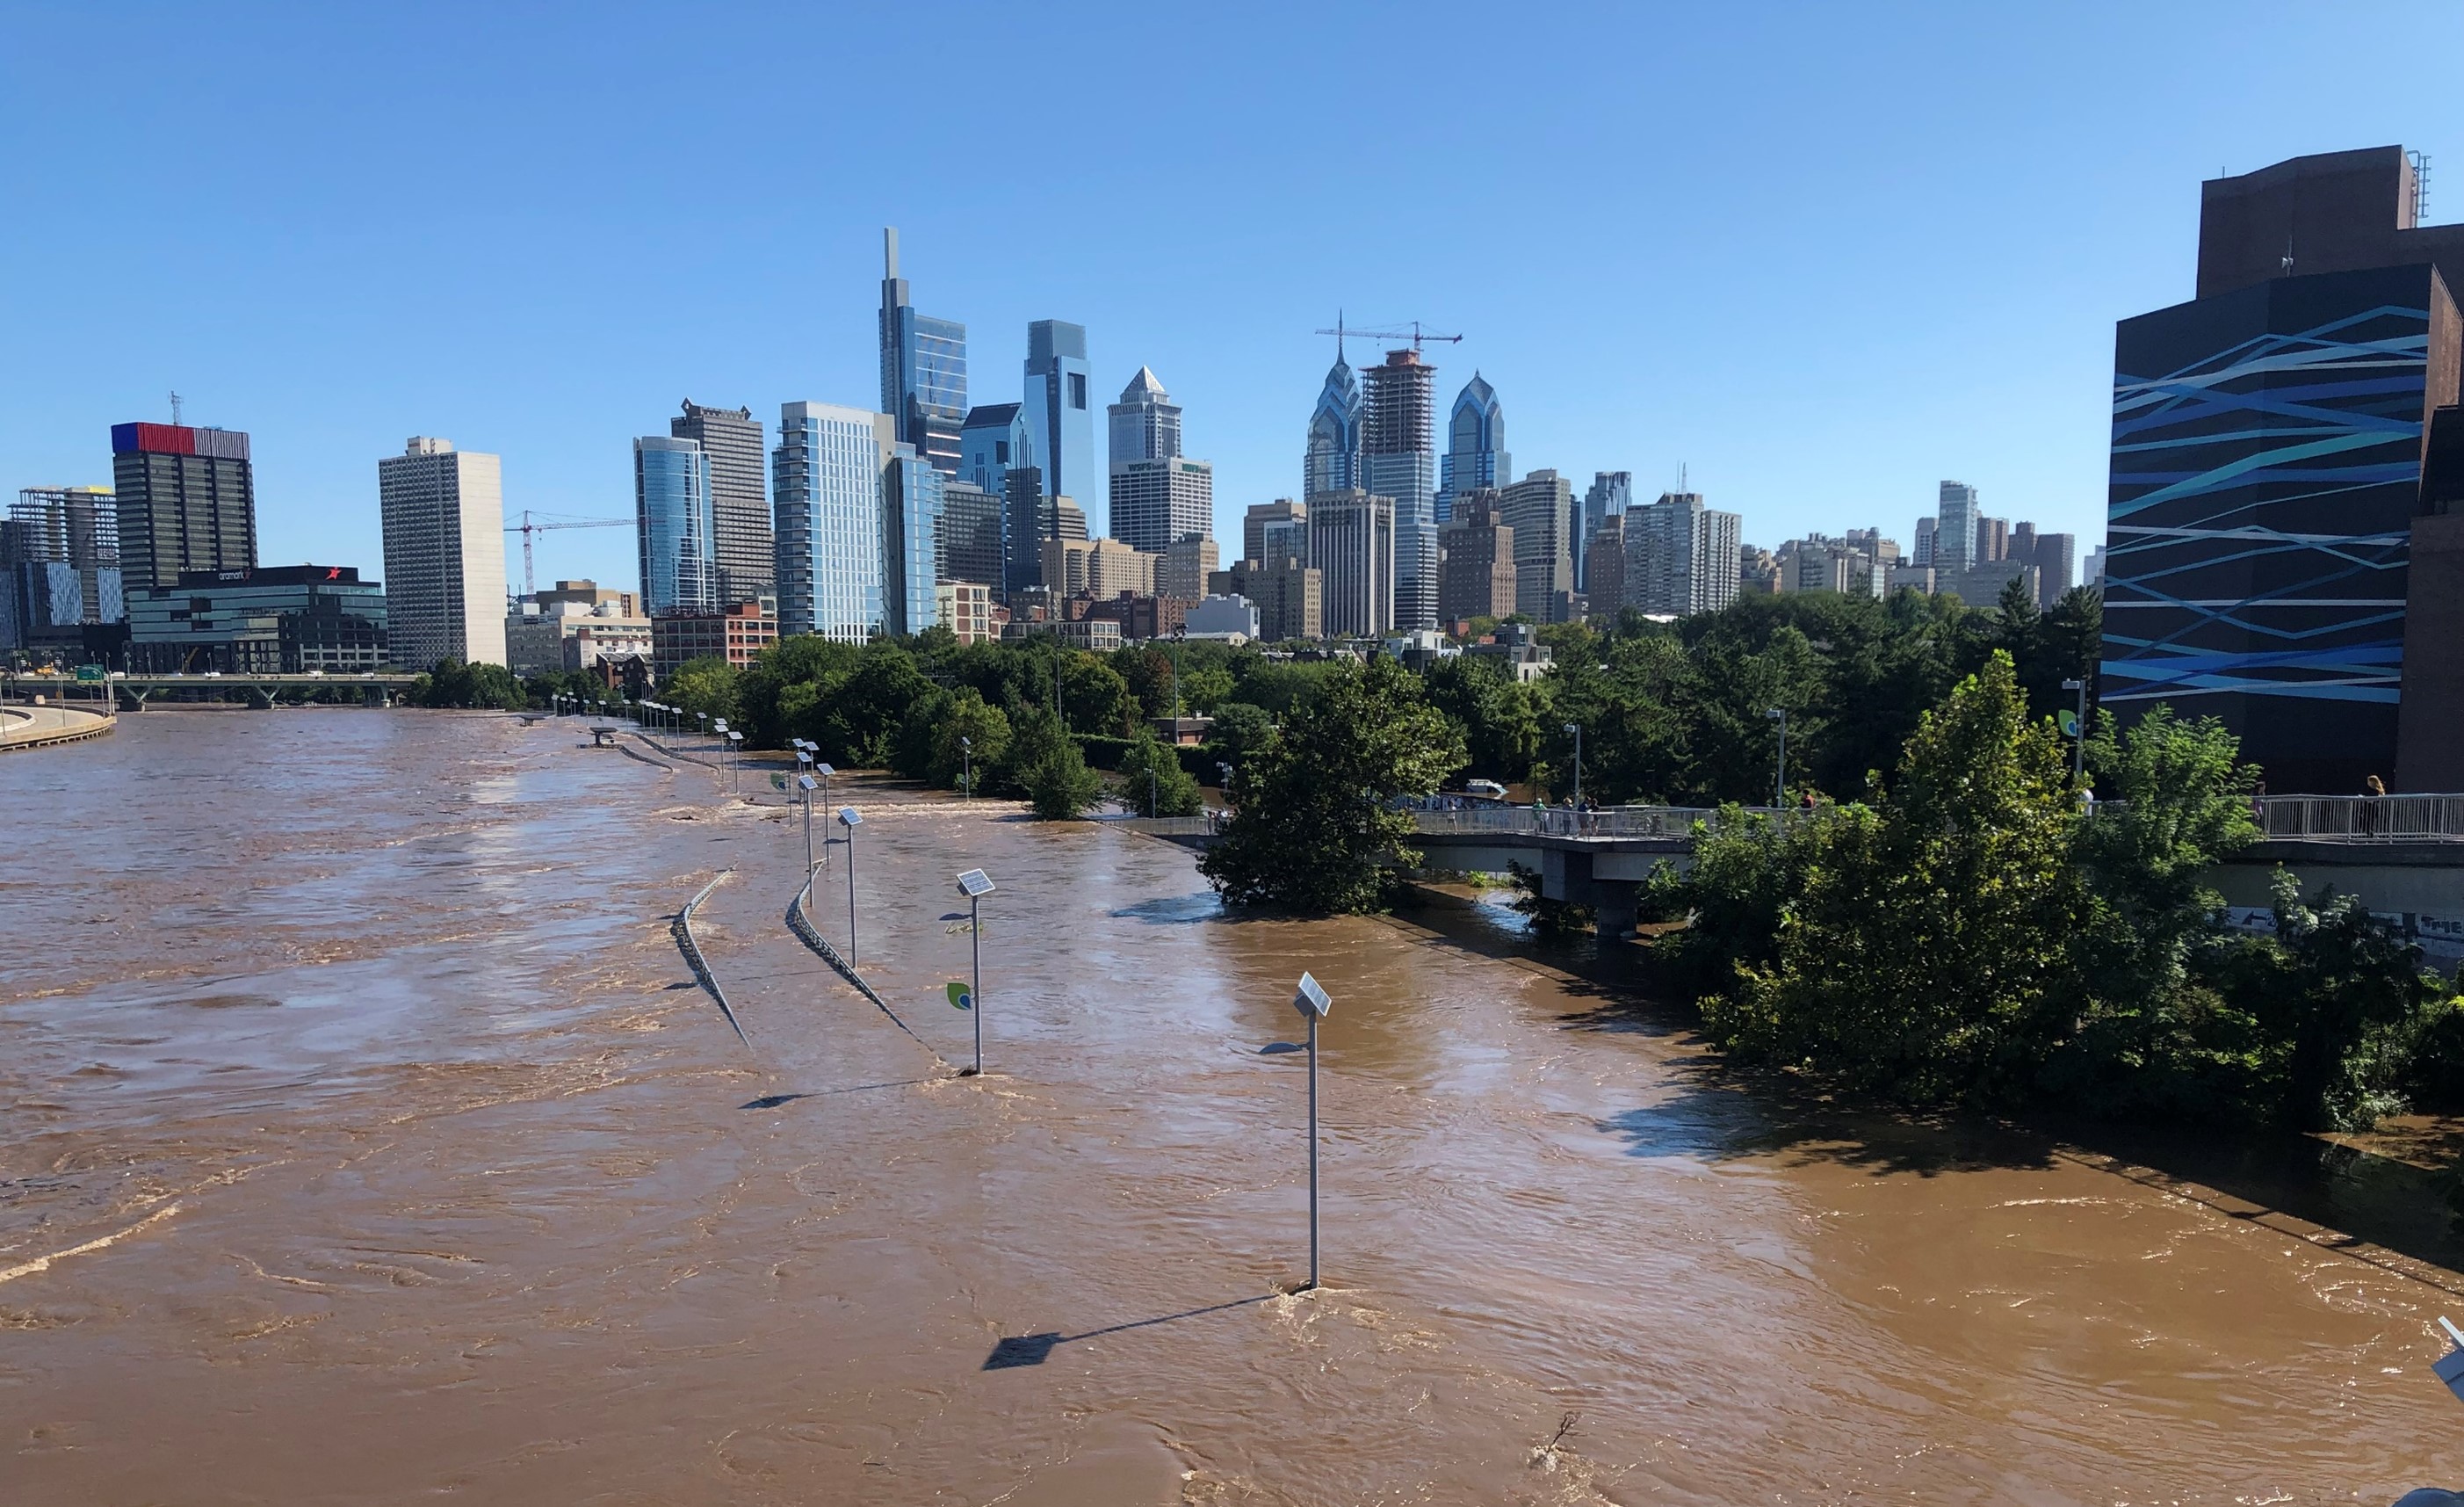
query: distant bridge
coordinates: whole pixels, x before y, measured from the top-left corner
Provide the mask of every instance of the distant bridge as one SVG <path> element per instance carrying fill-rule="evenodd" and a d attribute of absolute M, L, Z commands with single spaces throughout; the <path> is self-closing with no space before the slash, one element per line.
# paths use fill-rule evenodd
<path fill-rule="evenodd" d="M 236 692 L 254 707 L 270 708 L 286 700 L 306 701 L 319 693 L 346 693 L 370 705 L 385 706 L 414 684 L 418 676 L 405 672 L 313 674 L 128 674 L 105 682 L 53 680 L 41 692 L 55 698 L 108 695 L 120 711 L 143 711 L 149 699 L 228 699 Z M 22 677 L 13 682 L 13 691 L 20 695 L 35 688 L 36 682 Z"/>
<path fill-rule="evenodd" d="M 2269 797 L 2258 811 L 2264 838 L 2208 875 L 2240 920 L 2268 906 L 2274 874 L 2279 865 L 2295 873 L 2310 895 L 2322 885 L 2359 898 L 2438 958 L 2464 957 L 2464 795 Z M 1670 807 L 1617 807 L 1594 811 L 1485 806 L 1463 809 L 1412 811 L 1422 869 L 1501 874 L 1515 865 L 1538 872 L 1544 897 L 1593 908 L 1604 932 L 1632 927 L 1640 886 L 1662 861 L 1680 872 L 1691 867 L 1695 824 L 1720 821 L 1719 810 Z M 1125 820 L 1113 824 L 1196 849 L 1212 845 L 1225 813 L 1197 817 Z M 1747 808 L 1749 814 L 1793 816 L 1766 808 Z"/>

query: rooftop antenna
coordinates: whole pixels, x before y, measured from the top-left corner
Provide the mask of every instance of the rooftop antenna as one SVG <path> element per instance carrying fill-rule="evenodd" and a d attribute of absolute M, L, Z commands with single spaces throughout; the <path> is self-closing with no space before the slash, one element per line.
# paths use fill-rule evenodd
<path fill-rule="evenodd" d="M 182 414 L 183 403 L 182 396 L 174 390 L 168 393 L 173 418 L 173 425 L 177 427 L 183 424 Z"/>
<path fill-rule="evenodd" d="M 2428 220 L 2427 207 L 2431 169 L 2431 159 L 2428 153 L 2420 151 L 2409 151 L 2407 155 L 2414 173 L 2413 209 L 2416 226 Z"/>

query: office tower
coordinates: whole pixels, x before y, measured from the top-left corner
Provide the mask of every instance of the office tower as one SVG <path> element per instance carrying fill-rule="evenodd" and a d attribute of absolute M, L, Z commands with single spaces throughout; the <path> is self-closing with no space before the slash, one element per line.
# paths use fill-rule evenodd
<path fill-rule="evenodd" d="M 1453 499 L 1476 490 L 1498 488 L 1512 480 L 1502 409 L 1490 385 L 1477 372 L 1459 394 L 1450 414 L 1448 449 L 1441 463 L 1441 476 L 1434 516 L 1441 525 L 1451 516 Z"/>
<path fill-rule="evenodd" d="M 2035 536 L 2030 561 L 2037 569 L 2039 582 L 2039 606 L 2049 609 L 2075 586 L 2078 564 L 2077 537 L 2067 533 L 2045 533 Z"/>
<path fill-rule="evenodd" d="M 1396 561 L 1397 543 L 1394 499 L 1353 489 L 1309 498 L 1309 565 L 1320 574 L 1323 632 L 1331 637 L 1380 637 L 1395 627 Z"/>
<path fill-rule="evenodd" d="M 817 633 L 842 642 L 862 643 L 880 631 L 884 615 L 882 580 L 885 469 L 897 445 L 894 421 L 887 414 L 805 401 L 782 404 L 780 440 L 772 454 L 780 634 Z"/>
<path fill-rule="evenodd" d="M 1738 595 L 1742 564 L 1739 515 L 1705 508 L 1699 493 L 1669 493 L 1651 504 L 1630 509 L 1625 516 L 1626 568 L 1623 604 L 1649 613 L 1683 616 L 1722 609 L 1733 603 Z M 1788 586 L 1784 571 L 1778 585 Z"/>
<path fill-rule="evenodd" d="M 1108 408 L 1110 461 L 1116 468 L 1131 461 L 1165 459 L 1182 454 L 1181 408 L 1173 404 L 1151 369 L 1143 366 L 1123 390 L 1120 401 Z"/>
<path fill-rule="evenodd" d="M 1573 614 L 1573 532 L 1577 517 L 1571 482 L 1554 471 L 1544 468 L 1500 490 L 1498 506 L 1502 521 L 1511 531 L 1516 591 L 1514 609 L 1535 623 L 1567 622 Z"/>
<path fill-rule="evenodd" d="M 1297 555 L 1285 555 L 1265 560 L 1245 559 L 1209 578 L 1211 593 L 1242 597 L 1252 603 L 1259 611 L 1258 636 L 1267 644 L 1324 637 L 1322 572 L 1307 565 Z"/>
<path fill-rule="evenodd" d="M 1096 496 L 1097 471 L 1093 449 L 1085 327 L 1059 321 L 1038 321 L 1029 324 L 1029 353 L 1026 361 L 1023 415 L 1041 472 L 1044 496 L 1085 499 Z"/>
<path fill-rule="evenodd" d="M 1476 616 L 1505 618 L 1516 610 L 1515 532 L 1500 520 L 1497 492 L 1490 487 L 1466 491 L 1455 499 L 1452 517 L 1441 529 L 1440 617 L 1444 623 Z"/>
<path fill-rule="evenodd" d="M 1911 562 L 1914 565 L 1930 567 L 1935 565 L 1934 551 L 1937 533 L 1937 520 L 1929 517 L 1916 520 Z"/>
<path fill-rule="evenodd" d="M 112 426 L 113 462 L 123 581 L 129 591 L 171 587 L 186 571 L 253 568 L 257 559 L 249 434 L 242 432 L 137 422 Z"/>
<path fill-rule="evenodd" d="M 1061 536 L 1059 513 L 1054 500 L 1044 493 L 1041 468 L 1029 465 L 1010 467 L 1004 477 L 1004 567 L 1002 587 L 1006 594 L 1037 587 L 1042 581 L 1042 544 L 1047 540 Z"/>
<path fill-rule="evenodd" d="M 388 641 L 394 663 L 425 671 L 448 656 L 469 663 L 506 664 L 504 618 L 507 594 L 500 460 L 497 455 L 456 451 L 450 440 L 424 436 L 408 439 L 404 453 L 378 461 Z"/>
<path fill-rule="evenodd" d="M 1353 490 L 1362 486 L 1361 446 L 1362 402 L 1360 384 L 1353 370 L 1340 353 L 1326 379 L 1309 425 L 1305 457 L 1303 497 Z"/>
<path fill-rule="evenodd" d="M 2451 290 L 2464 277 L 2464 226 L 2418 226 L 2414 172 L 2398 147 L 2300 158 L 2203 185 L 2195 299 L 2120 322 L 2117 332 L 2101 699 L 2125 725 L 2155 704 L 2222 720 L 2275 791 L 2355 791 L 2373 773 L 2402 790 L 2464 789 L 2464 648 L 2453 605 L 2464 597 L 2464 520 L 2444 498 L 2441 440 L 2458 395 L 2457 315 Z"/>
<path fill-rule="evenodd" d="M 1589 574 L 1590 543 L 1598 534 L 1608 519 L 1619 517 L 1632 505 L 1632 476 L 1628 472 L 1598 472 L 1585 494 L 1581 523 L 1577 532 L 1576 587 L 1587 593 L 1591 590 Z M 1595 603 L 1591 614 L 1596 618 L 1599 614 Z"/>
<path fill-rule="evenodd" d="M 717 568 L 714 547 L 714 508 L 709 459 L 696 440 L 644 435 L 633 442 L 636 490 L 637 539 L 644 603 L 649 614 L 713 611 L 718 608 Z M 388 559 L 388 577 L 398 574 Z"/>
<path fill-rule="evenodd" d="M 1115 463 L 1111 476 L 1112 536 L 1139 549 L 1158 553 L 1177 539 L 1193 533 L 1211 535 L 1214 506 L 1212 464 L 1177 456 Z"/>
<path fill-rule="evenodd" d="M 166 586 L 136 594 L 129 602 L 131 671 L 140 673 L 355 674 L 394 666 L 413 669 L 400 651 L 389 649 L 387 593 L 378 582 L 362 582 L 355 566 L 307 565 L 190 570 Z M 490 605 L 497 613 L 497 636 L 502 634 L 502 593 Z"/>
<path fill-rule="evenodd" d="M 1977 562 L 1976 543 L 1979 518 L 1977 489 L 1959 481 L 1944 480 L 1940 484 L 1937 519 L 1931 557 L 1926 563 L 1943 569 L 1958 570 Z"/>
<path fill-rule="evenodd" d="M 1280 498 L 1269 503 L 1249 505 L 1243 517 L 1243 559 L 1265 561 L 1287 554 L 1307 564 L 1307 504 Z"/>
<path fill-rule="evenodd" d="M 939 582 L 970 583 L 999 592 L 1003 580 L 1003 499 L 964 480 L 949 479 L 942 484 L 943 502 L 937 572 Z"/>
<path fill-rule="evenodd" d="M 897 441 L 885 467 L 883 486 L 882 570 L 884 631 L 896 636 L 922 632 L 935 623 L 942 536 L 946 516 L 945 475 L 931 459 L 917 455 L 912 446 Z"/>
<path fill-rule="evenodd" d="M 884 229 L 885 267 L 878 328 L 882 411 L 893 417 L 897 441 L 909 444 L 918 456 L 949 475 L 959 475 L 958 431 L 969 412 L 965 326 L 961 322 L 918 315 L 910 301 L 908 282 L 898 275 L 898 233 L 894 228 Z"/>
<path fill-rule="evenodd" d="M 1605 515 L 1584 545 L 1584 575 L 1587 616 L 1591 621 L 1612 627 L 1619 618 L 1624 603 L 1624 513 L 1620 511 Z"/>
<path fill-rule="evenodd" d="M 114 623 L 125 618 L 116 497 L 107 487 L 32 487 L 22 489 L 2 531 L 9 537 L 0 541 L 0 565 L 37 563 L 63 565 L 74 574 L 78 587 L 78 623 Z"/>
<path fill-rule="evenodd" d="M 1219 569 L 1220 552 L 1216 542 L 1202 533 L 1192 532 L 1175 540 L 1165 549 L 1157 573 L 1156 594 L 1195 603 L 1205 596 L 1207 580 Z"/>
<path fill-rule="evenodd" d="M 979 406 L 968 412 L 959 435 L 960 458 L 957 477 L 995 497 L 1006 496 L 1006 475 L 1011 468 L 1034 465 L 1034 446 L 1026 427 L 1023 406 L 1017 403 Z"/>
<path fill-rule="evenodd" d="M 1976 536 L 1974 552 L 1970 558 L 1971 564 L 1985 564 L 2009 560 L 2009 520 L 1980 516 L 1976 522 Z"/>
<path fill-rule="evenodd" d="M 2084 566 L 2083 583 L 2097 586 L 2101 589 L 2104 581 L 2107 556 L 2107 545 L 2100 544 L 2090 554 Z"/>
<path fill-rule="evenodd" d="M 1409 631 L 1435 626 L 1438 550 L 1434 511 L 1435 461 L 1431 431 L 1435 368 L 1424 363 L 1417 349 L 1390 350 L 1384 363 L 1369 368 L 1360 430 L 1364 489 L 1373 496 L 1393 499 L 1395 520 L 1394 626 Z"/>
<path fill-rule="evenodd" d="M 767 498 L 764 427 L 746 410 L 709 409 L 686 399 L 679 416 L 670 419 L 671 437 L 695 441 L 706 457 L 710 475 L 716 601 L 723 607 L 772 593 L 775 568 L 771 508 Z"/>
<path fill-rule="evenodd" d="M 2007 542 L 2006 558 L 2034 565 L 2037 539 L 2035 526 L 2032 521 L 2022 521 L 2012 525 Z"/>

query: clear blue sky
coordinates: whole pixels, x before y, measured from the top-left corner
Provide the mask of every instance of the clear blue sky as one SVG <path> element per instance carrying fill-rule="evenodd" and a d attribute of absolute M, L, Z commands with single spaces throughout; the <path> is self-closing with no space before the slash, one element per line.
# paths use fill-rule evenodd
<path fill-rule="evenodd" d="M 183 392 L 189 420 L 253 432 L 265 561 L 379 565 L 375 462 L 416 432 L 503 454 L 507 508 L 628 517 L 631 435 L 661 432 L 680 399 L 751 407 L 774 428 L 781 400 L 875 404 L 880 227 L 897 224 L 918 307 L 969 324 L 974 401 L 1015 399 L 1029 319 L 1082 321 L 1105 401 L 1146 363 L 1185 408 L 1189 453 L 1217 462 L 1219 537 L 1237 541 L 1241 509 L 1296 489 L 1305 421 L 1333 350 L 1315 326 L 1417 319 L 1468 338 L 1435 353 L 1444 403 L 1476 366 L 1499 388 L 1517 471 L 1630 469 L 1646 494 L 1689 476 L 1757 542 L 1877 523 L 1903 542 L 1944 476 L 1981 486 L 1988 511 L 2101 541 L 2113 321 L 2190 296 L 2199 180 L 2300 153 L 2396 143 L 2432 153 L 2431 219 L 2464 219 L 2464 146 L 2437 61 L 2464 55 L 2464 11 L 2452 5 L 1641 6 L 305 6 L 17 4 L 0 55 L 9 128 L 0 259 L 0 486 L 109 482 L 108 425 L 168 416 L 166 390 Z M 634 581 L 628 529 L 544 535 L 539 573 Z"/>

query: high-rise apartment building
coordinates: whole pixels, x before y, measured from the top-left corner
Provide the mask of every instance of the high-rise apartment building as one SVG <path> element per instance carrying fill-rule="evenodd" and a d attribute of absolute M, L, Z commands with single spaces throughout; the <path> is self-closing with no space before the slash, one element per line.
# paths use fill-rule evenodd
<path fill-rule="evenodd" d="M 1970 563 L 1979 564 L 1998 562 L 2011 558 L 2009 546 L 2009 521 L 2001 518 L 1981 517 L 1977 520 L 1975 547 Z"/>
<path fill-rule="evenodd" d="M 1929 567 L 1935 565 L 1934 553 L 1938 523 L 1935 518 L 1919 518 L 1915 522 L 1911 561 L 1913 565 Z"/>
<path fill-rule="evenodd" d="M 772 591 L 775 570 L 772 514 L 767 497 L 764 426 L 747 409 L 730 410 L 709 408 L 685 400 L 680 414 L 670 421 L 671 437 L 696 441 L 708 462 L 712 501 L 712 544 L 716 572 L 714 590 L 720 606 L 755 600 Z"/>
<path fill-rule="evenodd" d="M 408 439 L 404 454 L 378 461 L 388 637 L 393 662 L 425 671 L 448 656 L 469 663 L 506 664 L 505 619 L 507 597 L 500 457 L 493 454 L 456 451 L 448 439 L 421 436 Z"/>
<path fill-rule="evenodd" d="M 1294 554 L 1285 554 L 1263 560 L 1245 559 L 1210 578 L 1210 593 L 1242 597 L 1255 606 L 1259 613 L 1258 636 L 1266 643 L 1314 640 L 1324 636 L 1322 573 Z"/>
<path fill-rule="evenodd" d="M 1433 383 L 1436 368 L 1424 363 L 1417 349 L 1391 350 L 1382 364 L 1369 368 L 1360 431 L 1364 487 L 1371 495 L 1393 499 L 1395 521 L 1394 626 L 1409 631 L 1435 627 L 1438 551 L 1434 507 L 1436 474 L 1432 436 Z"/>
<path fill-rule="evenodd" d="M 1577 517 L 1571 482 L 1553 470 L 1544 468 L 1500 490 L 1498 506 L 1504 523 L 1511 529 L 1516 590 L 1515 610 L 1536 624 L 1568 621 L 1574 615 L 1573 535 Z"/>
<path fill-rule="evenodd" d="M 185 571 L 253 568 L 257 561 L 250 437 L 243 432 L 138 422 L 112 426 L 113 461 L 123 582 L 129 591 L 172 587 Z"/>
<path fill-rule="evenodd" d="M 1666 493 L 1654 503 L 1627 510 L 1624 526 L 1626 560 L 1624 605 L 1649 613 L 1683 616 L 1722 609 L 1736 601 L 1742 564 L 1739 515 L 1705 508 L 1699 493 Z"/>
<path fill-rule="evenodd" d="M 887 414 L 818 403 L 793 402 L 782 405 L 779 444 L 772 451 L 780 634 L 817 633 L 842 642 L 862 643 L 879 632 L 883 623 L 884 471 L 897 445 L 894 421 Z"/>
<path fill-rule="evenodd" d="M 2076 586 L 2079 561 L 2077 536 L 2067 533 L 2042 533 L 2035 536 L 2028 563 L 2038 568 L 2040 607 L 2049 609 Z"/>
<path fill-rule="evenodd" d="M 1243 559 L 1265 562 L 1287 554 L 1307 564 L 1307 504 L 1280 498 L 1269 503 L 1249 505 L 1243 517 Z"/>
<path fill-rule="evenodd" d="M 1162 553 L 1162 559 L 1157 568 L 1156 594 L 1187 602 L 1200 601 L 1206 593 L 1208 580 L 1218 571 L 1221 554 L 1215 541 L 1203 533 L 1191 532 L 1170 543 Z"/>
<path fill-rule="evenodd" d="M 1046 498 L 1067 497 L 1082 500 L 1097 496 L 1098 476 L 1093 448 L 1085 327 L 1061 321 L 1038 321 L 1029 324 L 1029 353 L 1026 360 L 1023 414 Z M 1097 519 L 1095 532 L 1106 532 Z"/>
<path fill-rule="evenodd" d="M 912 305 L 908 282 L 899 275 L 898 233 L 894 228 L 884 229 L 885 268 L 878 328 L 881 373 L 881 410 L 894 420 L 897 440 L 910 445 L 916 454 L 947 475 L 960 475 L 959 431 L 969 411 L 965 325 L 961 322 L 919 315 Z"/>
<path fill-rule="evenodd" d="M 1457 396 L 1450 416 L 1447 452 L 1442 459 L 1434 518 L 1441 524 L 1451 518 L 1453 499 L 1476 490 L 1500 488 L 1512 479 L 1502 408 L 1491 386 L 1477 372 Z"/>
<path fill-rule="evenodd" d="M 124 621 L 124 579 L 121 564 L 116 499 L 110 489 L 98 487 L 32 487 L 22 489 L 5 523 L 0 523 L 0 566 L 36 564 L 64 565 L 77 582 L 77 616 L 59 624 L 103 624 Z"/>
<path fill-rule="evenodd" d="M 1011 466 L 1004 478 L 1004 593 L 1013 593 L 1037 587 L 1042 581 L 1042 545 L 1048 540 L 1063 537 L 1059 499 L 1044 493 L 1041 467 Z"/>
<path fill-rule="evenodd" d="M 1309 563 L 1320 574 L 1323 630 L 1328 636 L 1355 637 L 1382 636 L 1395 628 L 1397 532 L 1394 499 L 1354 489 L 1311 497 L 1307 501 L 1309 535 Z"/>
<path fill-rule="evenodd" d="M 1946 570 L 1961 569 L 1978 562 L 1976 546 L 1980 515 L 1976 487 L 1946 478 L 1940 484 L 1937 516 L 1930 557 L 1922 563 Z"/>
<path fill-rule="evenodd" d="M 897 442 L 885 467 L 883 482 L 882 566 L 884 631 L 897 636 L 921 632 L 936 623 L 946 509 L 946 476 L 937 466 L 903 442 Z"/>
<path fill-rule="evenodd" d="M 710 460 L 696 440 L 645 435 L 633 441 L 639 562 L 644 601 L 649 614 L 715 611 L 719 606 Z M 388 577 L 396 573 L 388 561 Z"/>
<path fill-rule="evenodd" d="M 1361 461 L 1362 398 L 1358 378 L 1340 352 L 1325 382 L 1309 424 L 1305 455 L 1303 498 L 1356 489 L 1362 485 L 1363 473 Z"/>
<path fill-rule="evenodd" d="M 1591 556 L 1590 546 L 1608 519 L 1619 517 L 1632 505 L 1632 477 L 1629 472 L 1598 472 L 1584 496 L 1581 523 L 1577 532 L 1576 587 L 1587 593 L 1591 590 L 1589 563 Z M 1592 615 L 1599 616 L 1595 604 Z"/>
<path fill-rule="evenodd" d="M 1042 585 L 1057 600 L 1087 593 L 1102 601 L 1124 594 L 1155 596 L 1159 558 L 1111 539 L 1078 540 L 1056 538 L 1045 541 L 1042 549 Z"/>
<path fill-rule="evenodd" d="M 1446 623 L 1476 616 L 1503 618 L 1516 611 L 1515 531 L 1502 522 L 1498 509 L 1498 494 L 1493 487 L 1468 490 L 1455 499 L 1451 518 L 1441 528 L 1440 618 Z"/>

